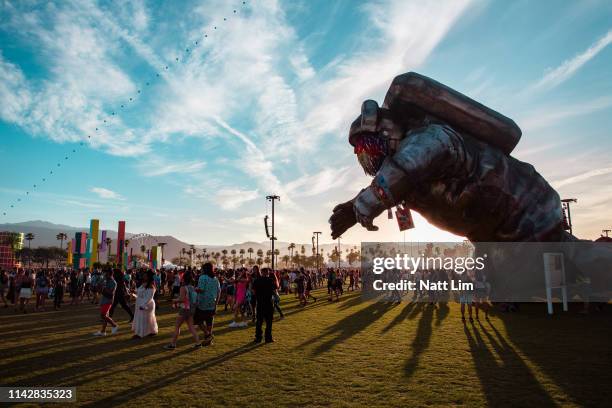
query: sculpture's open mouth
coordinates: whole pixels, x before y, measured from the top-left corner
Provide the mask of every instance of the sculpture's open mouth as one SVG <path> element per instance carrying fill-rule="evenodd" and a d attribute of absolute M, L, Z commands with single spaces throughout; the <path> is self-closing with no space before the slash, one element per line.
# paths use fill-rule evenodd
<path fill-rule="evenodd" d="M 363 169 L 364 169 L 365 173 L 371 176 L 375 176 L 382 164 L 385 156 L 381 154 L 369 154 L 365 152 L 357 153 L 357 157 L 360 164 Z"/>

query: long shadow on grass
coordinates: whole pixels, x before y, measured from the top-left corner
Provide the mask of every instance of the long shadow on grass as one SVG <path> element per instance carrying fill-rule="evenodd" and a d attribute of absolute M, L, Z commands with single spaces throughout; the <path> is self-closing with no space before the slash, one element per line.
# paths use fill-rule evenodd
<path fill-rule="evenodd" d="M 612 314 L 610 308 L 602 313 L 583 316 L 577 314 L 582 305 L 571 304 L 569 312 L 548 317 L 544 315 L 544 306 L 540 304 L 526 304 L 521 306 L 520 314 L 498 314 L 504 325 L 507 338 L 522 354 L 558 386 L 577 404 L 587 406 L 610 406 L 612 395 L 610 368 L 612 364 L 612 354 L 610 350 L 610 339 L 612 339 Z M 498 338 L 502 337 L 496 329 L 492 328 Z"/>
<path fill-rule="evenodd" d="M 410 348 L 412 354 L 405 364 L 405 374 L 408 378 L 412 376 L 418 366 L 422 353 L 428 348 L 432 334 L 432 324 L 435 306 L 430 304 L 419 303 L 419 305 L 411 312 L 410 316 L 416 316 L 420 310 L 422 312 L 413 341 Z"/>
<path fill-rule="evenodd" d="M 250 343 L 226 352 L 218 356 L 216 356 L 202 362 L 198 362 L 170 373 L 163 373 L 160 378 L 148 380 L 146 384 L 140 384 L 137 386 L 114 394 L 100 400 L 83 405 L 85 407 L 93 407 L 100 406 L 104 407 L 115 406 L 126 402 L 133 401 L 134 399 L 158 390 L 167 386 L 185 377 L 209 368 L 223 363 L 233 358 L 237 357 L 261 346 L 261 344 L 254 344 Z"/>
<path fill-rule="evenodd" d="M 66 385 L 87 383 L 92 374 L 104 371 L 117 362 L 126 363 L 139 360 L 161 350 L 162 343 L 158 339 L 128 340 L 127 335 L 107 340 L 93 338 L 90 334 L 77 336 L 73 341 L 56 343 L 53 347 L 58 349 L 50 353 L 31 357 L 0 366 L 0 370 L 11 377 L 16 377 L 31 373 L 35 375 L 18 381 L 19 384 L 29 385 L 46 384 L 52 381 L 54 385 Z M 324 306 L 331 306 L 326 302 L 316 302 L 305 307 L 297 306 L 291 307 L 285 312 L 286 316 Z M 225 326 L 215 330 L 215 335 L 219 337 L 228 332 L 239 330 Z M 55 366 L 62 367 L 56 370 L 36 375 L 36 371 Z M 141 347 L 142 342 L 151 342 L 147 346 Z M 156 363 L 154 361 L 142 363 L 146 365 Z M 159 361 L 168 359 L 168 357 L 163 357 Z M 77 360 L 89 360 L 81 363 Z M 113 353 L 120 350 L 122 353 Z M 78 347 L 65 347 L 74 345 Z M 34 347 L 33 350 L 40 351 Z M 26 347 L 30 349 L 30 344 Z M 111 355 L 103 356 L 107 353 Z"/>
<path fill-rule="evenodd" d="M 406 304 L 400 313 L 398 313 L 394 319 L 384 328 L 382 329 L 381 333 L 385 333 L 392 329 L 394 327 L 402 322 L 406 319 L 407 319 L 410 314 L 410 313 L 414 308 L 416 304 L 417 303 L 411 302 L 407 304 Z"/>
<path fill-rule="evenodd" d="M 553 406 L 557 405 L 536 379 L 521 357 L 500 337 L 494 338 L 479 321 L 477 326 L 464 324 L 464 330 L 481 385 L 489 406 L 493 407 L 519 405 L 524 404 L 527 400 L 531 406 Z M 486 344 L 480 332 L 484 334 L 491 345 L 492 351 Z M 496 360 L 493 350 L 501 360 L 501 364 Z"/>
<path fill-rule="evenodd" d="M 333 336 L 332 338 L 322 343 L 313 350 L 312 355 L 318 355 L 330 350 L 334 346 L 346 340 L 360 332 L 377 320 L 385 313 L 396 305 L 389 303 L 384 303 L 376 302 L 344 318 L 328 328 L 320 335 L 312 338 L 298 346 L 299 348 L 307 346 L 315 343 L 321 339 L 328 336 Z"/>

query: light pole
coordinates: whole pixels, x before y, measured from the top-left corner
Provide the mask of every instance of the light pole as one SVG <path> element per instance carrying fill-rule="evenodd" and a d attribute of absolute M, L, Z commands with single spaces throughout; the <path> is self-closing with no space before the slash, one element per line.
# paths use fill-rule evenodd
<path fill-rule="evenodd" d="M 338 243 L 337 253 L 338 257 L 338 270 L 340 270 L 340 266 L 341 248 L 341 239 L 340 235 L 337 239 Z"/>
<path fill-rule="evenodd" d="M 313 232 L 314 236 L 315 234 L 316 242 L 316 264 L 317 272 L 320 272 L 319 257 L 319 235 L 323 232 L 317 231 Z"/>
<path fill-rule="evenodd" d="M 568 225 L 570 234 L 574 235 L 573 234 L 573 228 L 571 218 L 570 203 L 577 203 L 577 199 L 575 198 L 571 198 L 567 199 L 562 199 L 561 202 L 562 202 L 563 208 L 567 210 Z"/>
<path fill-rule="evenodd" d="M 265 198 L 270 201 L 271 201 L 272 205 L 271 226 L 271 238 L 270 236 L 271 244 L 271 269 L 273 273 L 275 269 L 275 264 L 274 260 L 275 256 L 275 248 L 274 241 L 276 240 L 275 233 L 275 200 L 280 200 L 280 197 L 277 195 L 270 195 Z"/>
<path fill-rule="evenodd" d="M 602 233 L 604 233 L 606 238 L 610 237 L 609 236 L 609 232 L 612 232 L 612 230 L 608 229 L 604 229 L 603 231 L 602 229 Z"/>
<path fill-rule="evenodd" d="M 164 247 L 167 243 L 163 242 L 158 242 L 158 246 L 160 247 L 161 257 L 161 266 L 163 269 L 164 261 L 164 257 L 163 253 Z"/>

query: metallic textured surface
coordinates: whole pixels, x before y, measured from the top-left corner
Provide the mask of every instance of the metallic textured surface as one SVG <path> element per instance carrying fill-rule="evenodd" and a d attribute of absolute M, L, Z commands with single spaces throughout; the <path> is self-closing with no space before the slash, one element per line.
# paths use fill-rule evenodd
<path fill-rule="evenodd" d="M 416 120 L 412 108 L 404 112 L 397 109 L 403 105 L 388 95 L 392 94 L 401 99 L 405 92 L 400 88 L 406 81 L 404 75 L 395 79 L 385 101 L 388 106 L 379 109 L 379 117 L 391 118 L 393 125 L 384 124 L 385 135 L 401 129 L 403 136 L 397 147 L 393 148 L 377 171 L 372 184 L 348 202 L 336 207 L 330 220 L 333 237 L 337 237 L 357 222 L 371 230 L 375 229 L 371 221 L 385 210 L 401 203 L 418 212 L 434 225 L 474 241 L 565 241 L 575 239 L 563 230 L 561 205 L 559 195 L 530 164 L 518 160 L 505 153 L 513 148 L 520 138 L 520 129 L 509 119 L 445 87 L 438 93 L 450 103 L 434 103 L 438 113 L 434 118 L 426 112 Z M 360 132 L 358 118 L 351 127 L 350 139 L 352 144 Z M 452 111 L 448 116 L 454 123 L 453 127 L 443 120 L 447 117 L 443 109 Z M 478 104 L 463 108 L 466 113 L 460 114 L 459 103 Z M 478 139 L 463 129 L 470 129 L 480 132 Z M 383 127 L 378 126 L 379 137 L 385 137 L 382 132 Z M 402 99 L 419 100 L 416 96 Z M 500 133 L 486 135 L 487 131 Z M 418 89 L 411 85 L 408 90 Z M 463 118 L 467 123 L 457 122 Z"/>

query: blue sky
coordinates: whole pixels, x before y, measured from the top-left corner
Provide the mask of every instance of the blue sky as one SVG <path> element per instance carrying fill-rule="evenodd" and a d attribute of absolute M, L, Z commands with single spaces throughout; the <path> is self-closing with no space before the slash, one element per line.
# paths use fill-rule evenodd
<path fill-rule="evenodd" d="M 129 231 L 170 234 L 193 243 L 228 243 L 265 239 L 261 222 L 266 210 L 265 194 L 279 193 L 277 236 L 284 241 L 309 242 L 312 230 L 325 231 L 324 241 L 330 240 L 327 220 L 334 205 L 351 198 L 370 182 L 358 166 L 347 140 L 348 125 L 359 113 L 361 101 L 370 98 L 381 101 L 394 75 L 413 70 L 434 78 L 513 118 L 523 130 L 523 137 L 513 156 L 531 163 L 565 197 L 579 198 L 572 211 L 577 235 L 593 239 L 612 224 L 609 200 L 612 194 L 612 3 L 604 1 L 472 1 L 468 0 L 412 1 L 261 1 L 109 2 L 77 2 L 0 1 L 0 156 L 4 173 L 0 179 L 0 223 L 39 219 L 79 226 L 96 216 L 104 228 L 115 228 L 118 219 L 126 219 Z M 430 226 L 417 216 L 417 229 L 400 234 L 394 221 L 379 217 L 380 232 L 368 233 L 357 226 L 343 236 L 346 241 L 377 240 L 449 240 L 458 238 Z"/>

